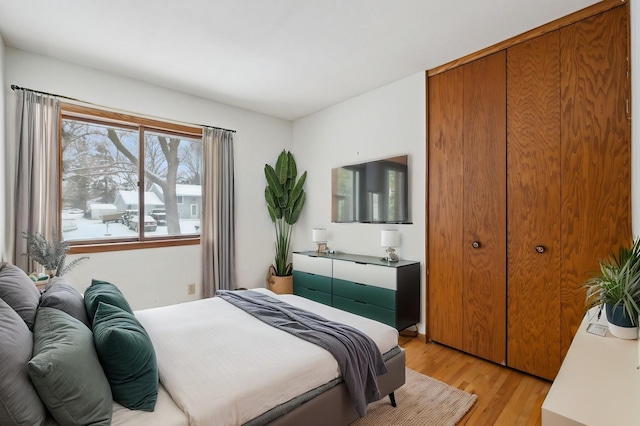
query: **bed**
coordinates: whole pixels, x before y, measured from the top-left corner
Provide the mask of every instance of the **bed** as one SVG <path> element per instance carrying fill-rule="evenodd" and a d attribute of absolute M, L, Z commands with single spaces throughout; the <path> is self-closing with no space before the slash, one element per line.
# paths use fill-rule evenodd
<path fill-rule="evenodd" d="M 346 425 L 359 417 L 335 359 L 327 350 L 266 324 L 219 297 L 132 312 L 121 292 L 113 284 L 94 280 L 83 296 L 62 278 L 54 278 L 42 295 L 24 272 L 11 265 L 0 264 L 0 377 L 0 424 L 56 424 L 50 413 L 65 423 L 129 425 L 148 424 L 170 426 L 193 425 Z M 99 349 L 100 329 L 107 322 L 102 313 L 117 312 L 119 319 L 128 318 L 128 325 L 111 326 L 119 332 L 133 324 L 140 329 L 153 360 L 153 412 L 127 408 L 115 402 L 116 390 L 103 356 Z M 266 295 L 339 323 L 346 324 L 367 334 L 381 353 L 388 372 L 378 377 L 379 394 L 384 398 L 405 383 L 405 353 L 397 344 L 398 332 L 387 325 L 293 295 L 277 295 L 265 289 L 244 292 L 229 292 L 228 295 Z M 116 356 L 131 354 L 131 350 L 123 350 L 116 344 Z M 116 366 L 128 366 L 128 362 L 119 362 Z"/>
<path fill-rule="evenodd" d="M 190 425 L 291 424 L 348 424 L 358 417 L 345 386 L 340 380 L 340 373 L 335 359 L 325 350 L 266 324 L 219 298 L 211 298 L 192 302 L 134 312 L 150 336 L 156 352 L 161 383 L 178 407 L 186 414 Z M 378 322 L 292 295 L 277 295 L 265 289 L 256 290 L 332 320 L 353 326 L 371 337 L 385 357 L 388 373 L 378 379 L 381 395 L 389 395 L 404 383 L 405 360 L 404 353 L 397 345 L 398 334 L 396 330 Z"/>

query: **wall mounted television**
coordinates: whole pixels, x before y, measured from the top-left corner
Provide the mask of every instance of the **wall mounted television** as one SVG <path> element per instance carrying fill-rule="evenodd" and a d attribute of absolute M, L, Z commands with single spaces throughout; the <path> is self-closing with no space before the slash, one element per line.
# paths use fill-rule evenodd
<path fill-rule="evenodd" d="M 403 155 L 357 164 L 349 165 L 332 169 L 332 222 L 341 223 L 381 223 L 410 224 L 408 176 L 408 155 Z"/>

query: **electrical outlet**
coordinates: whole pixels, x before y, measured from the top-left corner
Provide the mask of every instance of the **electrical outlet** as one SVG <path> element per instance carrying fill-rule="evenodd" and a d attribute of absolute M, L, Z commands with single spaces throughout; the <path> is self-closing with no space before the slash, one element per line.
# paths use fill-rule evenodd
<path fill-rule="evenodd" d="M 188 294 L 191 295 L 195 294 L 195 283 L 192 283 L 188 284 Z"/>

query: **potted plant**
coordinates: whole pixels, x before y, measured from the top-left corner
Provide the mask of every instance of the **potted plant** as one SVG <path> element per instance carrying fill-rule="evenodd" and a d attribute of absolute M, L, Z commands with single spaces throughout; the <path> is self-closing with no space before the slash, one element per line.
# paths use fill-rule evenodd
<path fill-rule="evenodd" d="M 269 269 L 268 283 L 269 289 L 277 293 L 292 293 L 292 264 L 288 262 L 291 237 L 292 233 L 292 227 L 297 221 L 305 201 L 305 192 L 303 188 L 307 175 L 306 171 L 297 179 L 297 167 L 293 156 L 289 151 L 283 150 L 278 157 L 275 168 L 265 163 L 264 171 L 267 183 L 265 190 L 265 198 L 269 214 L 275 228 L 276 237 L 275 246 L 276 250 L 274 262 Z"/>
<path fill-rule="evenodd" d="M 638 326 L 640 310 L 640 238 L 634 240 L 630 248 L 621 247 L 617 255 L 612 254 L 609 259 L 600 262 L 600 273 L 586 282 L 587 291 L 585 308 L 590 309 L 599 306 L 599 316 L 604 305 L 610 332 L 617 337 L 629 339 L 634 339 L 638 337 Z"/>
<path fill-rule="evenodd" d="M 76 259 L 67 265 L 65 265 L 67 253 L 69 249 L 69 244 L 65 241 L 60 240 L 54 229 L 54 237 L 53 241 L 48 241 L 44 235 L 38 232 L 34 233 L 23 231 L 22 234 L 27 241 L 27 253 L 32 260 L 40 264 L 44 269 L 46 274 L 51 278 L 55 276 L 61 276 L 70 270 L 80 262 L 88 257 L 84 256 Z"/>

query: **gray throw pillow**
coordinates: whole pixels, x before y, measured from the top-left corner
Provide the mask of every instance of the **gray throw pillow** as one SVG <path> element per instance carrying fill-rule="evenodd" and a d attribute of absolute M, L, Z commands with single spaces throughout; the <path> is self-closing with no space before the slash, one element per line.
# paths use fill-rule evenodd
<path fill-rule="evenodd" d="M 0 265 L 0 299 L 4 300 L 24 321 L 30 329 L 32 329 L 40 297 L 40 293 L 35 284 L 26 273 L 16 266 L 9 264 Z"/>
<path fill-rule="evenodd" d="M 34 330 L 33 357 L 28 364 L 28 371 L 32 381 L 41 399 L 55 420 L 61 425 L 110 425 L 112 412 L 112 397 L 109 383 L 105 376 L 94 347 L 92 332 L 82 323 L 68 314 L 55 308 L 38 308 Z"/>
<path fill-rule="evenodd" d="M 56 277 L 51 280 L 42 294 L 40 300 L 40 307 L 49 307 L 61 310 L 66 313 L 79 320 L 89 328 L 91 328 L 91 324 L 88 318 L 83 297 L 67 280 L 61 277 Z"/>
<path fill-rule="evenodd" d="M 6 303 L 0 299 L 0 425 L 40 425 L 44 423 L 46 415 L 46 410 L 29 378 L 27 366 L 32 353 L 33 339 L 32 334 L 21 317 Z"/>

